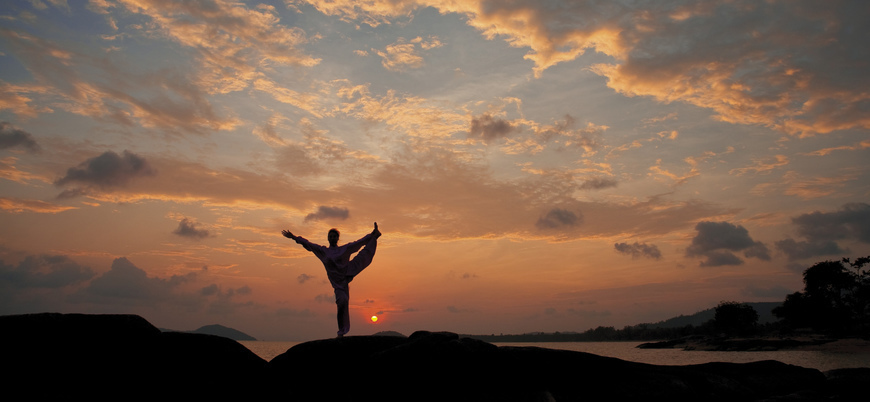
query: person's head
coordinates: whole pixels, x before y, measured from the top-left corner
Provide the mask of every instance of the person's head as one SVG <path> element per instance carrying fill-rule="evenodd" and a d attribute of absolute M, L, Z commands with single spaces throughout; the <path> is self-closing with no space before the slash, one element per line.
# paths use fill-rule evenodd
<path fill-rule="evenodd" d="M 339 239 L 340 233 L 337 229 L 333 228 L 329 230 L 328 235 L 327 237 L 330 244 L 331 245 L 337 245 L 337 243 Z"/>

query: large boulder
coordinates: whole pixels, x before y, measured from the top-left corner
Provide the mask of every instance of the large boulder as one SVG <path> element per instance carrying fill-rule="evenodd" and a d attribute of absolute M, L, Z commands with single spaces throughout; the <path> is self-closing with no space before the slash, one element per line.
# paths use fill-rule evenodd
<path fill-rule="evenodd" d="M 0 344 L 4 348 L 2 361 L 7 391 L 24 391 L 28 397 L 68 397 L 72 395 L 81 395 L 99 399 L 127 399 L 131 397 L 202 396 L 247 395 L 251 390 L 251 382 L 261 379 L 266 362 L 236 341 L 212 335 L 179 333 L 163 333 L 141 317 L 134 315 L 95 315 L 46 313 L 0 317 Z"/>

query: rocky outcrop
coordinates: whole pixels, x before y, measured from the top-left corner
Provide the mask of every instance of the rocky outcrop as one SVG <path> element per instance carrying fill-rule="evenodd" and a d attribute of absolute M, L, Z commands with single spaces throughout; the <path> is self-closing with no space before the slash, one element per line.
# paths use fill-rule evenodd
<path fill-rule="evenodd" d="M 827 373 L 772 361 L 745 364 L 715 363 L 687 366 L 655 366 L 578 352 L 530 347 L 497 347 L 489 343 L 446 332 L 417 332 L 408 337 L 388 336 L 355 336 L 301 343 L 267 363 L 233 340 L 209 335 L 182 333 L 163 333 L 139 316 L 123 315 L 36 314 L 0 317 L 0 339 L 3 345 L 4 389 L 10 395 L 25 395 L 29 399 L 85 397 L 92 400 L 168 398 L 315 401 L 536 401 L 636 400 L 704 401 L 761 400 L 852 400 L 870 374 L 870 369 L 840 370 Z"/>
<path fill-rule="evenodd" d="M 417 332 L 405 340 L 388 337 L 351 337 L 300 344 L 272 360 L 267 367 L 273 382 L 283 381 L 282 396 L 312 399 L 375 401 L 553 401 L 665 399 L 671 401 L 692 400 L 721 401 L 770 399 L 820 387 L 826 381 L 820 371 L 769 361 L 746 364 L 717 363 L 689 366 L 660 366 L 631 362 L 586 353 L 530 347 L 500 347 L 448 333 Z"/>
<path fill-rule="evenodd" d="M 181 333 L 164 333 L 137 315 L 95 315 L 46 313 L 0 317 L 0 342 L 3 358 L 5 391 L 13 395 L 24 394 L 29 399 L 60 398 L 67 399 L 71 396 L 83 396 L 89 399 L 112 400 L 178 397 L 220 397 L 249 395 L 252 383 L 259 381 L 266 362 L 236 341 L 212 335 Z"/>

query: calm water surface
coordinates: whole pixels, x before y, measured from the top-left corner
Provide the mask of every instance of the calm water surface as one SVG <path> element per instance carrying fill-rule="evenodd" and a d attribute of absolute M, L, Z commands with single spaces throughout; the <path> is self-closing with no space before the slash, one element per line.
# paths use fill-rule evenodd
<path fill-rule="evenodd" d="M 858 353 L 807 351 L 735 352 L 684 351 L 680 349 L 637 349 L 636 346 L 641 342 L 545 342 L 541 343 L 494 343 L 499 346 L 537 347 L 578 351 L 630 361 L 661 365 L 684 365 L 714 362 L 726 362 L 743 363 L 766 360 L 775 360 L 785 363 L 824 371 L 841 368 L 870 367 L 870 352 Z M 281 354 L 300 342 L 240 341 L 240 343 L 262 358 L 268 361 Z"/>

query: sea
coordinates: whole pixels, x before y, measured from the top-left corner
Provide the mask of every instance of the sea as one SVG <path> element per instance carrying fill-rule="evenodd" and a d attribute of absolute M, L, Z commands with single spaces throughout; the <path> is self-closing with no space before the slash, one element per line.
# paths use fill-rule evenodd
<path fill-rule="evenodd" d="M 744 363 L 767 360 L 774 360 L 793 365 L 825 371 L 844 368 L 870 367 L 870 351 L 819 351 L 797 350 L 730 352 L 700 351 L 685 351 L 681 349 L 639 349 L 635 347 L 642 342 L 525 342 L 523 343 L 493 343 L 497 346 L 537 347 L 585 352 L 603 356 L 613 357 L 628 361 L 660 365 L 687 365 L 714 362 L 723 362 Z M 240 341 L 240 343 L 265 360 L 269 361 L 300 342 L 252 341 Z"/>

